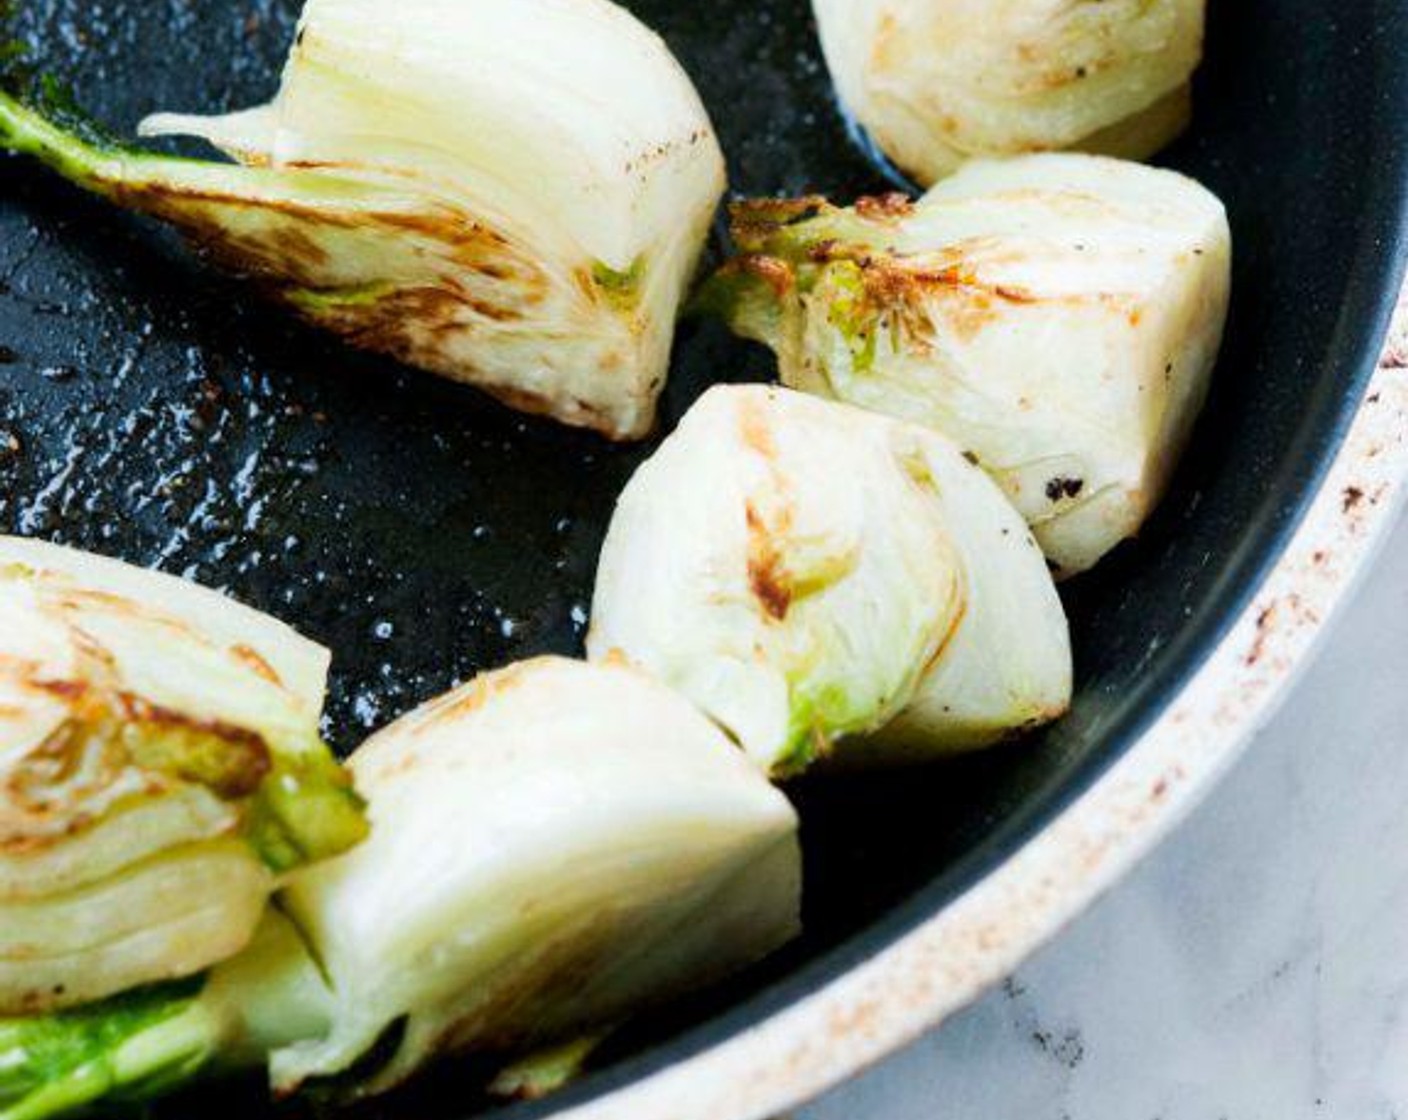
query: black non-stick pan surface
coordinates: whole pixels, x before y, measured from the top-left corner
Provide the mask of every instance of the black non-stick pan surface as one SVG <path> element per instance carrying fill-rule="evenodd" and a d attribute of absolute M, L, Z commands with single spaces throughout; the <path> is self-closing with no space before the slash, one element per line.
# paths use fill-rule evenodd
<path fill-rule="evenodd" d="M 290 322 L 236 283 L 203 269 L 165 232 L 73 191 L 24 161 L 7 160 L 0 169 L 0 527 L 188 575 L 283 617 L 336 651 L 326 731 L 342 752 L 399 713 L 481 670 L 544 651 L 579 652 L 599 545 L 617 492 L 650 447 L 623 448 L 509 413 L 472 392 L 352 351 Z M 1237 257 L 1233 319 L 1210 404 L 1175 491 L 1142 539 L 1066 590 L 1078 655 L 1079 693 L 1072 716 L 1042 737 L 969 761 L 904 773 L 815 778 L 794 788 L 805 826 L 808 932 L 803 942 L 748 978 L 620 1039 L 592 1075 L 553 1101 L 519 1110 L 537 1116 L 684 1057 L 816 988 L 931 914 L 1029 838 L 1123 752 L 1212 648 L 1277 552 L 1317 484 L 1360 397 L 1397 284 L 1408 121 L 1408 69 L 1396 64 L 1408 21 L 1396 0 L 1241 0 L 1214 4 L 1195 131 L 1166 158 L 1222 195 L 1231 210 Z M 70 84 L 82 105 L 121 133 L 156 108 L 215 110 L 249 105 L 272 94 L 298 11 L 298 0 L 11 0 L 10 24 L 36 64 Z M 842 199 L 890 185 L 850 137 L 835 106 L 805 0 L 636 0 L 628 5 L 664 34 L 695 78 L 716 120 L 738 193 L 825 192 Z M 679 343 L 665 430 L 708 382 L 768 378 L 768 356 L 711 326 L 686 326 Z M 436 1120 L 484 1108 L 471 1087 L 478 1072 L 458 1064 L 365 1114 Z M 164 1114 L 252 1117 L 264 1107 L 254 1086 L 180 1100 Z"/>

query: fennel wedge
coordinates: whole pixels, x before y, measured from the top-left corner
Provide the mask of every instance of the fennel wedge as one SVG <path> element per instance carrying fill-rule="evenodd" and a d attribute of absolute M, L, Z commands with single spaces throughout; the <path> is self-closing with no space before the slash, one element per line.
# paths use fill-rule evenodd
<path fill-rule="evenodd" d="M 142 123 L 142 134 L 202 136 L 238 163 L 181 159 L 88 141 L 11 98 L 0 98 L 0 145 L 38 157 L 73 182 L 128 208 L 171 222 L 220 263 L 251 278 L 272 298 L 351 343 L 484 389 L 511 405 L 624 440 L 648 434 L 666 375 L 677 312 L 725 183 L 722 157 L 709 120 L 691 84 L 662 41 L 622 9 L 604 0 L 408 0 L 390 6 L 372 0 L 308 0 L 277 96 L 265 106 L 217 117 L 159 114 Z"/>
<path fill-rule="evenodd" d="M 392 1024 L 404 1024 L 388 1060 L 354 1086 L 355 1093 L 379 1092 L 401 1081 L 436 1053 L 474 1051 L 513 1056 L 591 1034 L 633 1012 L 756 961 L 794 936 L 799 928 L 800 861 L 795 812 L 713 725 L 677 694 L 630 669 L 547 658 L 493 672 L 399 720 L 356 751 L 350 763 L 373 819 L 370 841 L 342 858 L 293 879 L 283 903 L 314 946 L 333 990 L 332 1028 L 326 1037 L 279 1050 L 270 1064 L 275 1087 L 284 1092 L 309 1079 L 341 1075 L 360 1061 Z"/>
<path fill-rule="evenodd" d="M 153 982 L 191 975 L 241 950 L 254 931 L 280 873 L 345 850 L 366 835 L 360 801 L 318 735 L 328 657 L 325 651 L 266 616 L 184 581 L 60 547 L 0 537 L 0 1014 L 11 1015 L 74 1006 Z"/>
<path fill-rule="evenodd" d="M 791 775 L 830 755 L 843 763 L 906 759 L 977 748 L 1063 714 L 1071 694 L 1071 659 L 1066 619 L 1040 552 L 1020 518 L 989 479 L 940 436 L 920 428 L 782 389 L 730 386 L 708 391 L 623 491 L 602 552 L 587 648 L 595 660 L 623 658 L 676 687 L 728 730 L 760 767 L 777 776 Z"/>
<path fill-rule="evenodd" d="M 738 254 L 700 292 L 698 307 L 726 318 L 736 332 L 774 348 L 785 385 L 932 427 L 956 442 L 987 470 L 1023 514 L 1061 577 L 1084 571 L 1139 528 L 1161 498 L 1205 399 L 1229 308 L 1232 241 L 1223 205 L 1207 189 L 1176 173 L 1105 158 L 1065 154 L 972 163 L 913 203 L 897 195 L 838 208 L 821 199 L 743 203 L 733 209 Z"/>
<path fill-rule="evenodd" d="M 1202 58 L 1205 0 L 812 0 L 826 59 L 843 102 L 893 162 L 927 186 L 952 173 L 968 159 L 1070 149 L 1134 159 L 1148 158 L 1179 136 L 1191 116 L 1190 78 Z"/>

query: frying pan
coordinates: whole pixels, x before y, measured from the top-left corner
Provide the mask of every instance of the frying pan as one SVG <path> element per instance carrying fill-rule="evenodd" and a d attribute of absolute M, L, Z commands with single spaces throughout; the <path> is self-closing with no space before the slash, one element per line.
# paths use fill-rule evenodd
<path fill-rule="evenodd" d="M 1408 36 L 1408 6 L 1395 0 L 1244 0 L 1214 5 L 1195 130 L 1165 158 L 1220 193 L 1230 208 L 1237 252 L 1233 315 L 1212 398 L 1174 490 L 1142 537 L 1065 591 L 1077 648 L 1079 691 L 1071 716 L 1042 736 L 979 757 L 914 771 L 812 779 L 795 785 L 807 854 L 807 934 L 802 942 L 733 985 L 660 1014 L 613 1042 L 590 1075 L 559 1096 L 508 1115 L 743 1120 L 797 1102 L 944 1015 L 1051 934 L 1181 813 L 1265 711 L 1356 569 L 1402 469 L 1397 382 L 1385 369 L 1347 445 L 1400 282 L 1408 166 L 1408 78 L 1393 49 Z M 189 575 L 287 619 L 336 651 L 327 733 L 346 752 L 372 728 L 478 670 L 542 651 L 579 652 L 597 552 L 616 493 L 650 447 L 622 448 L 512 414 L 465 389 L 350 351 L 266 308 L 247 290 L 198 266 L 165 232 L 83 196 L 19 161 L 0 162 L 0 526 Z M 804 0 L 628 3 L 667 38 L 698 83 L 719 128 L 738 193 L 823 192 L 845 199 L 890 185 L 837 112 Z M 33 61 L 71 85 L 80 103 L 121 132 L 156 107 L 218 111 L 268 97 L 297 18 L 298 0 L 19 0 L 10 21 Z M 768 357 L 710 325 L 684 329 L 664 412 L 666 431 L 708 382 L 768 378 Z M 473 1064 L 455 1063 L 359 1115 L 449 1119 L 497 1107 L 477 1096 Z M 266 1107 L 256 1089 L 233 1085 L 179 1099 L 158 1115 L 258 1116 Z"/>

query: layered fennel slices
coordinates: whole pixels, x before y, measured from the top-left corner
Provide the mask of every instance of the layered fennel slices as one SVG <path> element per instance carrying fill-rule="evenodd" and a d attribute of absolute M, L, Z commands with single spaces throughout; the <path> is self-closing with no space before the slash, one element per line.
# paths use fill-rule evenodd
<path fill-rule="evenodd" d="M 178 579 L 39 542 L 0 537 L 0 1015 L 18 1015 L 77 1005 L 152 982 L 191 975 L 236 953 L 248 942 L 281 872 L 345 851 L 366 833 L 360 800 L 317 734 L 329 655 L 275 620 Z"/>
<path fill-rule="evenodd" d="M 1177 173 L 1095 156 L 1043 155 L 970 164 L 914 203 L 893 195 L 842 208 L 818 199 L 749 202 L 735 205 L 732 222 L 739 254 L 707 282 L 697 305 L 724 317 L 737 332 L 774 348 L 785 385 L 929 426 L 955 441 L 988 471 L 1027 520 L 1060 576 L 1082 572 L 1139 529 L 1162 495 L 1204 402 L 1226 319 L 1230 289 L 1231 238 L 1224 207 L 1208 190 Z"/>
<path fill-rule="evenodd" d="M 812 0 L 826 59 L 843 103 L 889 158 L 926 187 L 956 170 L 968 159 L 1067 149 L 1138 159 L 1153 155 L 1181 133 L 1191 118 L 1190 79 L 1202 58 L 1206 0 Z"/>
<path fill-rule="evenodd" d="M 638 1010 L 753 963 L 799 931 L 800 859 L 793 808 L 716 727 L 680 696 L 630 669 L 551 658 L 490 673 L 408 715 L 368 741 L 349 762 L 373 822 L 369 839 L 344 857 L 294 874 L 248 950 L 214 970 L 199 990 L 172 990 L 49 1017 L 0 1024 L 0 1116 L 34 1118 L 106 1097 L 142 1097 L 219 1068 L 267 1064 L 276 1090 L 289 1091 L 311 1078 L 355 1097 L 391 1088 L 436 1055 L 473 1052 L 505 1062 L 548 1050 L 508 1080 L 562 1075 L 590 1041 Z"/>
<path fill-rule="evenodd" d="M 782 389 L 732 385 L 709 390 L 627 486 L 619 502 L 600 561 L 588 648 L 594 660 L 626 659 L 680 690 L 718 721 L 761 767 L 778 777 L 798 772 L 820 757 L 875 761 L 973 749 L 1058 717 L 1069 705 L 1073 675 L 1066 619 L 1045 562 L 1026 525 L 990 480 L 943 437 L 922 428 Z"/>
<path fill-rule="evenodd" d="M 308 0 L 277 96 L 267 105 L 215 118 L 161 113 L 143 122 L 142 134 L 201 136 L 234 157 L 238 164 L 179 159 L 86 141 L 10 98 L 0 98 L 0 145 L 41 158 L 69 179 L 122 205 L 170 221 L 222 263 L 253 278 L 268 294 L 350 342 L 484 389 L 514 406 L 626 440 L 649 432 L 667 369 L 677 311 L 725 184 L 723 159 L 707 115 L 688 78 L 660 39 L 621 8 L 600 0 Z"/>

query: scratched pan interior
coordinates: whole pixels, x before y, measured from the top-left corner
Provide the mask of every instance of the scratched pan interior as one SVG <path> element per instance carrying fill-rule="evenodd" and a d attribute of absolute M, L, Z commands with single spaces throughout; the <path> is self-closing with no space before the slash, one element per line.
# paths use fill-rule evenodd
<path fill-rule="evenodd" d="M 648 448 L 625 449 L 508 413 L 472 392 L 350 352 L 264 308 L 244 289 L 195 265 L 169 237 L 11 160 L 0 174 L 0 528 L 77 545 L 198 578 L 286 618 L 336 650 L 327 733 L 346 752 L 371 728 L 482 669 L 535 653 L 579 651 L 597 551 L 615 495 Z M 517 1113 L 540 1115 L 686 1056 L 815 988 L 930 915 L 1038 830 L 1128 747 L 1212 646 L 1247 597 L 1321 476 L 1365 379 L 1396 278 L 1408 96 L 1389 44 L 1405 41 L 1401 5 L 1383 0 L 1247 0 L 1215 7 L 1196 130 L 1168 158 L 1201 178 L 1228 201 L 1238 245 L 1233 321 L 1211 403 L 1174 493 L 1143 538 L 1066 592 L 1079 656 L 1079 694 L 1072 716 L 1044 737 L 967 762 L 907 773 L 812 780 L 796 788 L 807 846 L 807 938 L 764 968 L 617 1041 L 590 1076 L 555 1100 Z M 34 60 L 69 83 L 94 114 L 122 131 L 156 107 L 219 109 L 251 103 L 270 93 L 296 17 L 297 0 L 19 0 L 11 17 Z M 826 191 L 844 198 L 885 184 L 848 136 L 834 107 L 804 0 L 696 3 L 642 0 L 630 5 L 667 35 L 710 102 L 740 192 Z M 668 425 L 709 381 L 767 377 L 766 356 L 712 328 L 689 328 L 683 333 L 667 407 Z M 398 1100 L 362 1111 L 434 1120 L 490 1108 L 472 1090 L 478 1072 L 462 1064 L 439 1070 Z M 259 1093 L 242 1087 L 179 1103 L 168 1114 L 257 1115 Z"/>

